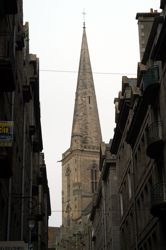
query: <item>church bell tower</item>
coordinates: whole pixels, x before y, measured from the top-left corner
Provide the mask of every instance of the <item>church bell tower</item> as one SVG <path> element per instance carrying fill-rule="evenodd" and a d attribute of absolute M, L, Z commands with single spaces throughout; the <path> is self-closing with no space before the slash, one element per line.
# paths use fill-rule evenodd
<path fill-rule="evenodd" d="M 71 136 L 71 143 L 70 147 L 62 156 L 62 211 L 63 209 L 62 218 L 62 225 L 66 228 L 70 228 L 75 223 L 82 220 L 84 216 L 88 214 L 88 210 L 91 204 L 93 195 L 96 190 L 99 174 L 99 150 L 102 139 L 95 91 L 91 66 L 86 33 L 85 23 L 84 22 L 81 49 L 77 84 L 73 121 Z"/>

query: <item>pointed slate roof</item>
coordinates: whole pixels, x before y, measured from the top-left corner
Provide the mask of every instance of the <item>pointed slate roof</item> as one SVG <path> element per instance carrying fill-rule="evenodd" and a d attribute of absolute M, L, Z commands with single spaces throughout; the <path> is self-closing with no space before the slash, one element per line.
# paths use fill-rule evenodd
<path fill-rule="evenodd" d="M 85 26 L 84 25 L 83 30 L 82 43 L 81 48 L 79 68 L 77 83 L 77 87 L 75 99 L 75 105 L 73 119 L 73 123 L 71 139 L 71 148 L 74 149 L 91 146 L 99 146 L 102 139 L 99 119 L 97 105 L 94 85 L 92 72 L 90 59 L 87 41 L 86 32 Z"/>

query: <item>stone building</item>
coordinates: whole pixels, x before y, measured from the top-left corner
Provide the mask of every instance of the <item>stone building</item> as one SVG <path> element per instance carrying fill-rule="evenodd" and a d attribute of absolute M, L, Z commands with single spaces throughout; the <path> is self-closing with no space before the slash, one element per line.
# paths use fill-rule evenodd
<path fill-rule="evenodd" d="M 58 247 L 60 235 L 60 228 L 58 227 L 49 227 L 48 230 L 48 250 L 56 250 L 60 249 Z"/>
<path fill-rule="evenodd" d="M 117 190 L 117 185 L 116 164 L 116 160 L 115 155 L 111 155 L 110 150 L 110 144 L 105 144 L 104 141 L 101 145 L 100 154 L 100 168 L 101 174 L 97 191 L 93 198 L 93 204 L 90 216 L 89 218 L 92 224 L 91 227 L 91 248 L 88 249 L 99 250 L 120 250 L 119 245 L 119 206 Z"/>
<path fill-rule="evenodd" d="M 157 10 L 153 10 L 151 7 L 150 12 L 141 13 L 137 13 L 136 18 L 138 21 L 139 38 L 140 56 L 141 60 L 143 56 L 147 43 L 149 36 L 149 34 L 151 30 L 155 17 L 159 15 L 159 13 L 157 13 Z"/>
<path fill-rule="evenodd" d="M 115 99 L 116 116 L 115 114 L 116 126 L 115 131 L 113 139 L 111 146 L 111 153 L 116 155 L 117 176 L 118 180 L 118 189 L 119 197 L 120 205 L 119 203 L 120 209 L 120 222 L 119 226 L 121 235 L 120 242 L 123 242 L 121 249 L 127 249 L 125 250 L 133 249 L 136 241 L 135 234 L 135 208 L 132 202 L 134 202 L 133 193 L 133 173 L 131 159 L 132 161 L 131 154 L 131 147 L 127 144 L 126 139 L 129 123 L 130 116 L 129 113 L 131 104 L 136 97 L 140 93 L 136 86 L 136 79 L 131 79 L 123 76 L 122 83 L 122 90 L 119 94 L 119 97 Z M 123 224 L 128 227 L 123 228 Z M 128 234 L 125 239 L 124 234 Z M 125 220 L 125 216 L 127 216 L 127 220 Z"/>
<path fill-rule="evenodd" d="M 122 90 L 119 94 L 119 97 L 115 100 L 116 114 L 116 126 L 111 148 L 111 153 L 116 154 L 117 160 L 116 162 L 118 170 L 117 174 L 118 178 L 118 188 L 120 204 L 120 241 L 122 250 L 136 249 L 141 250 L 163 250 L 166 248 L 165 229 L 166 222 L 165 217 L 166 208 L 165 203 L 165 161 L 166 157 L 165 152 L 165 140 L 166 130 L 165 121 L 166 117 L 165 110 L 165 102 L 166 98 L 165 85 L 165 47 L 166 35 L 165 11 L 166 1 L 161 1 L 162 12 L 160 14 L 156 12 L 152 13 L 154 18 L 150 32 L 148 30 L 147 40 L 144 52 L 141 56 L 141 61 L 138 65 L 137 79 L 131 79 L 124 76 L 122 80 Z M 137 19 L 149 17 L 149 14 L 141 13 L 137 13 Z"/>
<path fill-rule="evenodd" d="M 19 1 L 14 0 L 10 1 L 2 0 L 0 3 L 0 164 L 1 168 L 0 175 L 0 216 L 1 220 L 0 233 L 0 247 L 17 247 L 28 244 L 33 244 L 34 249 L 47 249 L 47 231 L 48 217 L 50 214 L 50 202 L 45 163 L 41 152 L 43 148 L 40 118 L 39 81 L 39 59 L 34 55 L 29 55 L 29 31 L 28 22 L 23 26 L 23 4 L 21 0 Z"/>
<path fill-rule="evenodd" d="M 62 234 L 64 245 L 68 244 L 68 249 L 78 249 L 78 247 L 86 247 L 84 241 L 82 232 L 87 226 L 87 215 L 89 214 L 91 207 L 92 197 L 96 190 L 99 176 L 99 151 L 101 140 L 101 133 L 95 91 L 89 54 L 86 33 L 85 25 L 84 23 L 81 50 L 77 86 L 75 100 L 75 104 L 71 137 L 71 144 L 69 149 L 62 155 L 62 208 L 63 212 L 62 217 Z"/>

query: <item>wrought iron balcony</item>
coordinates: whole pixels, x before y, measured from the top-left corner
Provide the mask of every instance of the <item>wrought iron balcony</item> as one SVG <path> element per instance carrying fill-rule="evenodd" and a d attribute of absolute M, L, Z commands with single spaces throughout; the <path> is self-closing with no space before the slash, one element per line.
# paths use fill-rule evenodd
<path fill-rule="evenodd" d="M 166 183 L 158 183 L 152 188 L 151 193 L 151 212 L 154 216 L 159 217 L 163 217 L 161 216 L 166 215 Z"/>
<path fill-rule="evenodd" d="M 154 66 L 149 68 L 143 75 L 143 95 L 145 99 L 148 103 L 152 103 L 156 95 L 156 91 L 158 91 L 159 87 L 159 69 L 158 65 L 154 65 Z"/>
<path fill-rule="evenodd" d="M 4 33 L 0 33 L 0 74 L 1 78 L 0 91 L 3 92 L 10 92 L 15 90 L 15 65 L 14 46 L 14 35 L 8 32 Z"/>
<path fill-rule="evenodd" d="M 162 151 L 164 144 L 164 142 L 162 134 L 162 122 L 160 121 L 155 121 L 149 126 L 147 136 L 147 147 L 146 152 L 149 157 L 153 159 L 157 159 L 160 155 Z"/>
<path fill-rule="evenodd" d="M 0 3 L 0 15 L 6 15 L 4 14 L 8 15 L 12 14 L 16 14 L 18 10 L 17 7 L 17 0 L 11 0 L 13 1 L 9 0 L 1 0 Z"/>

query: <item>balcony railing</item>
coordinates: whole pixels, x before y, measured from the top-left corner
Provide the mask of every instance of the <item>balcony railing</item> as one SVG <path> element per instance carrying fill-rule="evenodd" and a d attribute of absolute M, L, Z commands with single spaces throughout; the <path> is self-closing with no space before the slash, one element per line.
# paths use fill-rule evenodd
<path fill-rule="evenodd" d="M 156 92 L 159 88 L 159 69 L 158 65 L 154 65 L 154 66 L 149 68 L 143 75 L 143 95 L 144 97 L 147 101 L 149 103 L 153 102 L 154 98 L 156 94 Z"/>
<path fill-rule="evenodd" d="M 15 64 L 14 45 L 14 35 L 8 32 L 2 33 L 1 31 L 0 36 L 0 74 L 1 78 L 0 91 L 5 92 L 9 92 L 14 91 L 15 87 Z"/>
<path fill-rule="evenodd" d="M 162 134 L 162 122 L 160 121 L 155 121 L 149 126 L 147 136 L 147 148 L 146 152 L 149 157 L 153 159 L 157 159 L 161 154 L 164 144 L 164 142 Z"/>
<path fill-rule="evenodd" d="M 162 217 L 165 213 L 166 215 L 166 183 L 158 183 L 152 188 L 151 193 L 151 212 L 154 216 L 158 217 Z"/>

